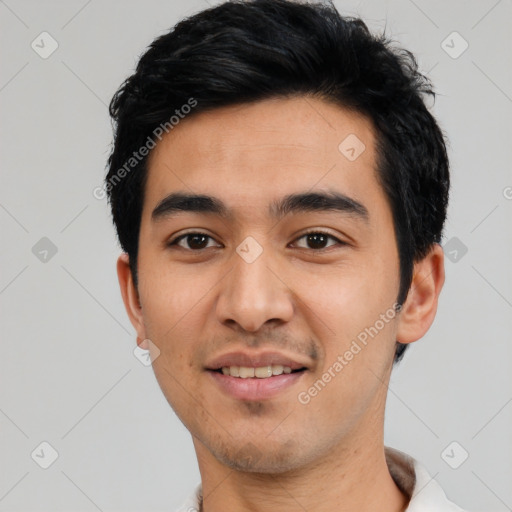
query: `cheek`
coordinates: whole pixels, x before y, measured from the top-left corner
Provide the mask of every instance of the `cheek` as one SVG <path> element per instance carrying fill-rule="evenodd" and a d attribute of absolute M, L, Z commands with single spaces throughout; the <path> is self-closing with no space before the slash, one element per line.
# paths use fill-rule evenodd
<path fill-rule="evenodd" d="M 300 297 L 307 307 L 302 309 L 310 328 L 317 326 L 316 336 L 321 340 L 322 356 L 318 369 L 303 389 L 312 400 L 309 406 L 325 415 L 328 410 L 333 418 L 349 409 L 358 408 L 360 402 L 365 404 L 365 397 L 372 397 L 381 384 L 379 378 L 384 379 L 396 339 L 396 312 L 394 308 L 397 286 L 395 272 L 387 272 L 378 259 L 366 262 L 361 262 L 346 269 L 330 270 L 330 276 L 315 276 L 308 288 L 296 287 Z"/>
<path fill-rule="evenodd" d="M 194 286 L 189 277 L 167 280 L 157 275 L 153 286 L 147 286 L 153 292 L 145 295 L 147 307 L 143 308 L 147 335 L 160 350 L 158 357 L 153 362 L 153 371 L 163 393 L 172 408 L 182 421 L 188 424 L 201 424 L 206 421 L 203 408 L 197 406 L 205 401 L 201 388 L 196 386 L 199 375 L 198 352 L 202 339 L 204 342 L 204 331 L 201 327 L 205 321 L 207 313 L 205 309 L 205 295 L 209 289 L 205 286 Z"/>
<path fill-rule="evenodd" d="M 140 261 L 141 276 L 140 283 L 141 298 L 144 312 L 150 319 L 157 321 L 158 325 L 173 325 L 188 312 L 191 311 L 208 289 L 207 283 L 200 279 L 196 269 L 187 268 L 185 272 L 167 259 L 164 253 L 160 255 L 151 253 L 143 256 Z"/>
<path fill-rule="evenodd" d="M 157 346 L 160 351 L 159 363 L 165 365 L 166 369 L 174 375 L 178 374 L 185 377 L 189 373 L 192 353 L 199 340 L 203 338 L 198 331 L 207 318 L 204 305 L 210 286 L 202 280 L 189 276 L 183 277 L 174 272 L 173 275 L 160 270 L 165 268 L 154 265 L 154 270 L 145 273 L 140 289 L 142 308 L 147 337 Z"/>
<path fill-rule="evenodd" d="M 397 277 L 394 270 L 387 270 L 383 259 L 373 257 L 367 258 L 363 256 L 341 264 L 325 265 L 308 272 L 306 277 L 304 272 L 298 272 L 290 276 L 291 287 L 299 299 L 297 306 L 301 313 L 310 317 L 314 324 L 323 324 L 328 337 L 334 337 L 340 346 L 357 335 L 360 330 L 374 323 L 378 317 L 394 304 L 398 287 Z"/>
<path fill-rule="evenodd" d="M 325 359 L 321 367 L 305 384 L 298 399 L 310 417 L 321 418 L 322 429 L 343 430 L 347 433 L 351 431 L 363 415 L 369 410 L 377 411 L 380 403 L 385 400 L 386 392 L 385 380 L 391 363 L 394 343 L 395 321 L 390 312 L 387 324 L 377 316 L 371 319 L 345 319 L 352 322 L 350 326 L 339 322 L 337 335 L 324 343 L 325 349 Z M 353 337 L 347 334 L 352 331 Z"/>

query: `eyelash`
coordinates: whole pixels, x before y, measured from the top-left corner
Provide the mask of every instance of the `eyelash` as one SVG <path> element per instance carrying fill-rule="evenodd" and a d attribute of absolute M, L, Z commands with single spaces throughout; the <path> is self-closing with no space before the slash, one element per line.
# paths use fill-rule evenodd
<path fill-rule="evenodd" d="M 299 237 L 295 239 L 295 242 L 311 234 L 319 234 L 336 241 L 340 246 L 347 245 L 347 243 L 342 241 L 330 234 L 324 231 L 314 229 L 304 233 Z M 200 232 L 190 232 L 181 235 L 172 240 L 168 244 L 168 246 L 173 246 L 178 244 L 182 240 L 189 236 L 196 235 L 201 235 L 213 239 L 210 235 Z M 333 246 L 329 246 L 321 249 L 308 249 L 315 252 L 321 252 L 329 250 Z M 198 249 L 188 249 L 181 247 L 183 249 L 189 251 L 198 253 L 203 251 L 208 248 Z"/>

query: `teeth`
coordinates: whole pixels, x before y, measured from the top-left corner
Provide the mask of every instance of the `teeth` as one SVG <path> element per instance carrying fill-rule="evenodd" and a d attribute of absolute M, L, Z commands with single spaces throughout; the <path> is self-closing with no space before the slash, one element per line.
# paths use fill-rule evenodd
<path fill-rule="evenodd" d="M 240 367 L 239 370 L 239 377 L 241 378 L 245 378 L 254 377 L 255 373 L 255 369 L 254 368 L 246 367 Z"/>
<path fill-rule="evenodd" d="M 272 370 L 272 366 L 267 366 L 265 367 L 261 367 L 255 368 L 255 372 L 254 373 L 256 378 L 264 378 L 269 377 L 273 375 Z"/>
<path fill-rule="evenodd" d="M 269 366 L 258 367 L 258 368 L 238 366 L 222 367 L 222 373 L 225 375 L 229 375 L 233 377 L 246 378 L 268 378 L 272 376 L 291 373 L 291 368 L 281 365 L 267 365 Z"/>
<path fill-rule="evenodd" d="M 272 365 L 272 374 L 275 375 L 279 375 L 283 373 L 284 369 L 285 368 L 281 365 Z M 290 370 L 291 372 L 291 369 Z"/>

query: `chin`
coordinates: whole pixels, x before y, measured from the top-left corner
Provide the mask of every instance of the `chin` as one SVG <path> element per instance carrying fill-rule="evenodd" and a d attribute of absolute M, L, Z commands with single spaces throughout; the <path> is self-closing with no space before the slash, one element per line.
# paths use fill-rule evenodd
<path fill-rule="evenodd" d="M 275 447 L 263 439 L 261 444 L 265 447 L 261 449 L 253 443 L 248 441 L 235 451 L 232 446 L 229 449 L 221 448 L 212 452 L 217 459 L 223 464 L 232 469 L 237 471 L 253 473 L 270 474 L 284 473 L 295 469 L 301 466 L 305 461 L 301 460 L 297 447 L 292 441 Z"/>

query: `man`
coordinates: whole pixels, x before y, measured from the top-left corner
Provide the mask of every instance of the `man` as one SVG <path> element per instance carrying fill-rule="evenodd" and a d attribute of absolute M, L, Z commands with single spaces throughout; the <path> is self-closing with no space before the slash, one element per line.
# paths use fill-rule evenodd
<path fill-rule="evenodd" d="M 442 133 L 423 102 L 423 94 L 435 94 L 408 51 L 393 48 L 385 38 L 371 35 L 362 20 L 342 18 L 332 5 L 279 0 L 226 2 L 182 21 L 171 32 L 156 39 L 110 103 L 117 130 L 105 185 L 123 252 L 116 265 L 123 299 L 140 347 L 150 351 L 155 375 L 169 404 L 192 435 L 202 480 L 182 510 L 227 511 L 460 511 L 418 463 L 402 453 L 383 446 L 383 426 L 387 386 L 394 362 L 400 361 L 408 345 L 422 337 L 433 322 L 444 277 L 443 252 L 439 244 L 446 213 L 449 184 L 448 161 Z"/>

